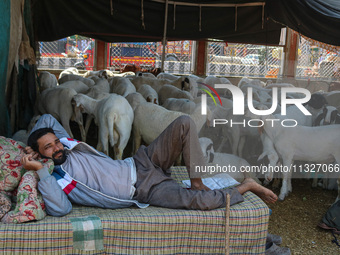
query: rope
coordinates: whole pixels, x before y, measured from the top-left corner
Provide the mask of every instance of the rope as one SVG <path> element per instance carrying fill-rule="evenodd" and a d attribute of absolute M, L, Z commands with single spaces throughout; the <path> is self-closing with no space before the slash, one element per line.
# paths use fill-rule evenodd
<path fill-rule="evenodd" d="M 264 8 L 265 4 L 263 2 L 262 9 L 262 29 L 264 29 L 264 17 L 265 9 Z"/>
<path fill-rule="evenodd" d="M 235 33 L 237 30 L 237 5 L 235 8 Z"/>
<path fill-rule="evenodd" d="M 175 25 L 176 21 L 176 2 L 174 2 L 174 14 L 173 18 L 174 22 L 173 20 L 174 24 L 173 25 L 173 30 L 175 30 L 176 24 Z"/>
<path fill-rule="evenodd" d="M 110 4 L 111 16 L 113 16 L 113 4 L 112 0 L 110 0 Z"/>
<path fill-rule="evenodd" d="M 339 248 L 340 246 L 336 237 L 334 233 L 334 231 L 332 231 L 332 234 L 334 238 L 334 240 L 332 240 L 332 243 L 335 243 Z"/>
<path fill-rule="evenodd" d="M 144 0 L 141 0 L 141 17 L 142 23 L 142 27 L 145 31 L 144 15 Z"/>
<path fill-rule="evenodd" d="M 201 17 L 202 9 L 200 4 L 199 6 L 200 11 L 199 14 L 199 31 L 201 31 Z"/>

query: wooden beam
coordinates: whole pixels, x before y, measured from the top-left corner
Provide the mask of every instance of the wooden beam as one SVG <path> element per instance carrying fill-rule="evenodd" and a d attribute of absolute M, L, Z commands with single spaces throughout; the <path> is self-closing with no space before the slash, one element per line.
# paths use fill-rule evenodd
<path fill-rule="evenodd" d="M 98 40 L 96 40 L 95 43 L 95 58 L 93 70 L 100 70 L 107 69 L 107 50 L 106 43 L 102 41 Z"/>
<path fill-rule="evenodd" d="M 206 60 L 207 42 L 205 41 L 198 41 L 197 46 L 197 54 L 196 63 L 195 74 L 198 75 L 205 75 L 206 64 Z"/>
<path fill-rule="evenodd" d="M 288 78 L 295 78 L 296 68 L 298 60 L 298 50 L 299 44 L 298 35 L 297 33 L 293 33 L 292 30 L 287 28 L 287 33 L 285 51 L 285 57 L 284 68 L 283 77 Z"/>

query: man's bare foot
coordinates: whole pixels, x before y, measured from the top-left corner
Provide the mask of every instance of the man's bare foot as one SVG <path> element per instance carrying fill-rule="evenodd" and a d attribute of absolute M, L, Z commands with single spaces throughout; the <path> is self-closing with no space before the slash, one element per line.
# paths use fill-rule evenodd
<path fill-rule="evenodd" d="M 241 184 L 236 187 L 241 194 L 243 194 L 247 191 L 251 191 L 252 192 L 261 198 L 264 202 L 268 203 L 272 203 L 276 202 L 278 198 L 276 194 L 275 194 L 270 190 L 257 183 L 256 181 L 250 178 L 246 178 Z"/>
<path fill-rule="evenodd" d="M 203 183 L 201 179 L 202 178 L 192 178 L 190 179 L 191 183 L 191 189 L 194 190 L 205 190 L 207 191 L 212 190 L 207 187 L 207 185 L 206 187 Z"/>

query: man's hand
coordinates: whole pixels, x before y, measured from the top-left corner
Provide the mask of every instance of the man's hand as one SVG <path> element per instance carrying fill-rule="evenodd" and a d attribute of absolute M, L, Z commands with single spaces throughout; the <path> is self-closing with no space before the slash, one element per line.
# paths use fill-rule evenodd
<path fill-rule="evenodd" d="M 34 153 L 24 155 L 21 159 L 21 163 L 26 170 L 35 170 L 35 171 L 39 170 L 44 167 L 43 166 L 42 163 L 36 160 L 37 156 L 37 153 L 33 152 Z"/>

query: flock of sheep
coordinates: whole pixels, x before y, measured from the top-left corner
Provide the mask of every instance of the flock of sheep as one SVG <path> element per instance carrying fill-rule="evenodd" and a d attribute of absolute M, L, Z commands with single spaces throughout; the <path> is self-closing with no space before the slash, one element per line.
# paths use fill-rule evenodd
<path fill-rule="evenodd" d="M 58 81 L 54 75 L 44 71 L 40 72 L 40 92 L 37 108 L 40 114 L 49 113 L 59 121 L 72 138 L 73 136 L 70 126 L 70 120 L 76 121 L 80 130 L 81 140 L 85 142 L 92 120 L 98 127 L 98 138 L 97 149 L 109 155 L 109 143 L 114 149 L 114 159 L 122 159 L 124 150 L 130 140 L 134 153 L 142 143 L 149 144 L 175 119 L 182 115 L 189 115 L 195 123 L 199 133 L 202 150 L 208 165 L 232 165 L 238 169 L 251 166 L 247 161 L 255 156 L 258 160 L 269 159 L 267 165 L 289 167 L 289 172 L 282 171 L 283 181 L 279 197 L 282 201 L 292 190 L 291 179 L 295 160 L 329 164 L 340 164 L 340 125 L 329 125 L 340 123 L 340 115 L 338 111 L 340 104 L 340 91 L 314 93 L 305 107 L 312 115 L 305 115 L 294 105 L 287 108 L 286 116 L 281 114 L 279 105 L 272 115 L 257 116 L 247 111 L 244 117 L 233 115 L 233 100 L 228 89 L 215 89 L 221 97 L 221 106 L 211 98 L 207 97 L 207 114 L 202 114 L 201 95 L 217 84 L 231 84 L 228 79 L 211 76 L 201 78 L 194 75 L 184 76 L 177 76 L 167 73 L 161 73 L 156 77 L 150 73 L 129 73 L 115 74 L 107 70 L 89 71 L 81 76 L 74 67 L 61 72 Z M 293 85 L 285 83 L 266 84 L 260 80 L 244 78 L 236 85 L 245 95 L 251 87 L 253 104 L 258 109 L 266 110 L 272 106 L 272 88 L 276 87 L 279 91 L 286 87 L 293 87 Z M 257 119 L 263 123 L 261 128 L 248 125 L 212 125 L 215 119 L 223 119 L 236 122 L 245 122 L 251 119 Z M 270 125 L 267 119 L 294 119 L 298 124 L 295 128 Z M 273 179 L 273 172 L 267 172 L 264 177 L 266 184 Z M 244 178 L 244 172 L 229 173 L 238 180 Z M 289 93 L 289 98 L 301 98 L 301 93 Z M 325 177 L 323 184 L 324 188 L 330 188 L 330 184 Z M 256 177 L 252 171 L 245 174 Z M 332 171 L 337 178 L 339 171 Z M 317 186 L 317 178 L 312 185 Z M 15 135 L 13 139 L 21 140 Z"/>

